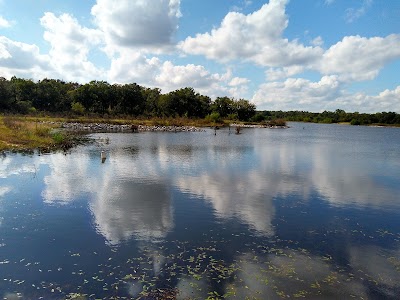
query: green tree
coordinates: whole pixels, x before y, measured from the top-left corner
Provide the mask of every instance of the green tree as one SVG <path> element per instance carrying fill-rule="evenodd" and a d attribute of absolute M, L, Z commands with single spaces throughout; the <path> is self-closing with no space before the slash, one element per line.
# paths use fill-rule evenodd
<path fill-rule="evenodd" d="M 0 110 L 11 110 L 13 100 L 12 97 L 13 96 L 11 83 L 6 79 L 4 77 L 0 77 Z"/>
<path fill-rule="evenodd" d="M 67 111 L 70 107 L 70 102 L 68 96 L 68 89 L 71 87 L 64 82 L 59 80 L 49 79 L 43 79 L 36 84 L 36 98 L 32 102 L 33 106 L 38 109 L 46 111 L 55 112 Z"/>
<path fill-rule="evenodd" d="M 92 98 L 93 103 L 91 109 L 93 112 L 104 113 L 108 110 L 112 101 L 112 95 L 111 91 L 112 91 L 110 84 L 104 81 L 91 81 L 89 85 L 89 88 L 90 94 Z"/>
<path fill-rule="evenodd" d="M 13 100 L 11 109 L 21 113 L 27 113 L 32 110 L 32 102 L 36 99 L 37 95 L 36 90 L 36 84 L 31 80 L 16 78 L 15 76 L 11 78 L 12 96 Z"/>
<path fill-rule="evenodd" d="M 85 108 L 81 103 L 77 102 L 73 102 L 71 105 L 71 110 L 75 113 L 81 115 L 85 112 Z"/>
<path fill-rule="evenodd" d="M 150 89 L 152 88 L 143 88 L 142 91 L 142 95 L 145 102 L 145 113 L 149 116 L 160 116 L 159 101 L 161 93 L 161 90 L 158 88 Z"/>
<path fill-rule="evenodd" d="M 80 86 L 72 91 L 70 94 L 72 102 L 78 102 L 82 104 L 85 108 L 85 110 L 93 112 L 101 113 L 105 113 L 109 107 L 111 102 L 111 93 L 112 89 L 108 83 L 103 81 L 91 81 L 90 83 Z"/>
<path fill-rule="evenodd" d="M 179 89 L 169 93 L 170 99 L 172 105 L 172 109 L 175 113 L 176 114 L 180 116 L 192 117 L 195 115 L 196 99 L 196 94 L 193 88 L 186 87 L 186 88 Z"/>
<path fill-rule="evenodd" d="M 203 118 L 210 112 L 211 98 L 207 96 L 197 94 L 196 100 L 195 109 L 194 113 L 196 117 Z"/>
<path fill-rule="evenodd" d="M 193 88 L 187 87 L 185 88 L 179 89 L 171 92 L 165 95 L 161 95 L 159 99 L 159 108 L 162 113 L 166 116 L 175 116 L 198 117 L 205 117 L 209 111 L 209 106 L 211 101 L 209 97 L 201 95 L 195 92 Z"/>
<path fill-rule="evenodd" d="M 163 116 L 161 117 L 168 116 L 174 116 L 174 106 L 172 100 L 172 96 L 171 98 L 170 94 L 161 94 L 158 100 L 157 106 L 159 110 L 159 116 Z"/>
<path fill-rule="evenodd" d="M 235 110 L 238 116 L 239 120 L 243 121 L 247 121 L 255 115 L 256 111 L 256 106 L 252 103 L 251 103 L 247 100 L 241 99 L 239 100 L 234 102 L 234 104 Z"/>
<path fill-rule="evenodd" d="M 236 112 L 234 106 L 234 102 L 231 98 L 227 97 L 217 97 L 211 105 L 211 110 L 214 112 L 218 112 L 222 118 L 226 118 L 228 115 Z"/>
<path fill-rule="evenodd" d="M 132 84 L 127 84 L 119 87 L 119 96 L 117 101 L 118 103 L 118 111 L 121 113 L 126 113 L 131 115 L 135 115 L 135 116 L 143 114 L 145 110 L 146 104 L 144 96 L 142 92 L 142 87 L 134 83 Z"/>

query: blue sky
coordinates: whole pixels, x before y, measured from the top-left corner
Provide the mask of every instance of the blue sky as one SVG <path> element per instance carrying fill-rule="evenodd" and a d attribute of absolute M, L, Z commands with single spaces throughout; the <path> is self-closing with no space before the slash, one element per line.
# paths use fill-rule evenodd
<path fill-rule="evenodd" d="M 261 110 L 296 110 L 319 111 L 340 109 L 363 112 L 393 111 L 400 112 L 400 1 L 394 0 L 231 0 L 99 0 L 95 1 L 23 0 L 0 0 L 0 76 L 8 78 L 14 76 L 33 79 L 54 78 L 83 83 L 93 80 L 104 80 L 114 84 L 134 82 L 149 87 L 159 87 L 165 92 L 189 86 L 210 97 L 224 96 L 249 99 Z"/>

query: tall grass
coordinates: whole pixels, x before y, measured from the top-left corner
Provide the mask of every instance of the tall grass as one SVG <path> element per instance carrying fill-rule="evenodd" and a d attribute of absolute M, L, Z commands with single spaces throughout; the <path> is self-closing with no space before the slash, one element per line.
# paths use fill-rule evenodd
<path fill-rule="evenodd" d="M 5 116 L 0 116 L 0 151 L 7 150 L 22 150 L 40 148 L 53 148 L 63 142 L 56 135 L 56 138 L 52 132 L 54 125 L 44 124 L 37 121 L 31 121 L 21 117 Z"/>

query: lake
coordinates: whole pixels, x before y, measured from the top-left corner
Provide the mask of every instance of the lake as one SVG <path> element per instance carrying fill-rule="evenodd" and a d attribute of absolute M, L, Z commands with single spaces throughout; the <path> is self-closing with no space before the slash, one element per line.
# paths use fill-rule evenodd
<path fill-rule="evenodd" d="M 243 129 L 238 136 L 226 129 L 189 133 L 100 133 L 91 135 L 95 142 L 64 153 L 41 155 L 6 154 L 0 157 L 0 297 L 7 299 L 218 299 L 294 299 L 399 299 L 400 291 L 400 129 L 338 125 L 290 123 L 290 129 Z M 101 150 L 106 154 L 106 161 L 101 161 Z"/>

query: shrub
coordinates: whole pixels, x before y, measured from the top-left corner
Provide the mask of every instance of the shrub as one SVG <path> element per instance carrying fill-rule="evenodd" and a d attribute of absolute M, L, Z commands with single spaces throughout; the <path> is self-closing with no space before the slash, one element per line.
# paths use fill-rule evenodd
<path fill-rule="evenodd" d="M 329 124 L 333 123 L 333 119 L 331 118 L 325 118 L 320 122 L 322 123 Z"/>
<path fill-rule="evenodd" d="M 231 113 L 233 114 L 228 114 L 227 117 L 228 120 L 234 120 L 232 121 L 237 120 L 240 118 L 238 118 L 238 114 L 236 113 Z"/>
<path fill-rule="evenodd" d="M 82 115 L 84 113 L 85 109 L 83 105 L 79 102 L 74 102 L 71 104 L 71 108 L 74 113 Z"/>
<path fill-rule="evenodd" d="M 265 116 L 261 113 L 258 113 L 252 117 L 251 120 L 253 122 L 261 122 L 265 120 Z"/>
<path fill-rule="evenodd" d="M 212 113 L 206 116 L 206 120 L 209 122 L 213 122 L 215 123 L 220 122 L 222 121 L 219 113 L 217 112 L 212 112 Z"/>
<path fill-rule="evenodd" d="M 32 105 L 30 101 L 17 101 L 15 105 L 16 108 L 18 112 L 23 114 L 27 114 L 35 110 L 32 106 Z"/>

